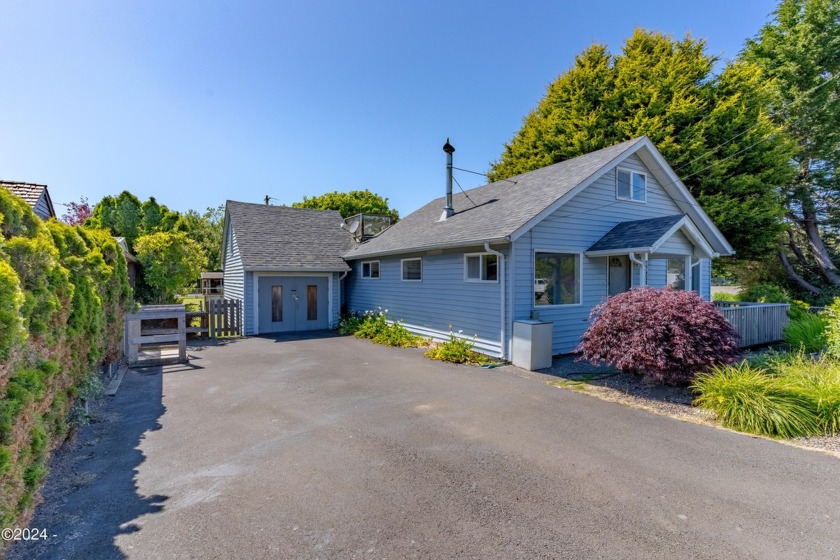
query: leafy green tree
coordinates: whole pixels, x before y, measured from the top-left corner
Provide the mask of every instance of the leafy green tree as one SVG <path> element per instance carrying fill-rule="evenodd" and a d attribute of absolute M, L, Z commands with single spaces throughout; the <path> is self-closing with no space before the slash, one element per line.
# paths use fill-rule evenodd
<path fill-rule="evenodd" d="M 199 244 L 206 259 L 202 269 L 210 271 L 218 270 L 221 264 L 221 246 L 224 224 L 224 205 L 213 208 L 207 208 L 205 212 L 201 214 L 194 210 L 189 210 L 180 216 L 175 226 L 175 231 L 182 232 L 188 237 Z"/>
<path fill-rule="evenodd" d="M 705 53 L 705 42 L 687 36 L 678 41 L 664 34 L 637 29 L 618 55 L 611 55 L 604 45 L 593 45 L 576 57 L 574 65 L 549 86 L 545 97 L 525 118 L 520 129 L 488 172 L 491 180 L 502 179 L 571 158 L 642 135 L 649 136 L 743 258 L 765 255 L 774 245 L 780 231 L 783 208 L 774 186 L 788 173 L 786 162 L 790 148 L 762 107 L 768 91 L 757 67 L 741 62 L 728 64 L 719 77 L 712 74 L 716 58 Z"/>
<path fill-rule="evenodd" d="M 179 213 L 171 211 L 165 206 L 159 205 L 153 196 L 143 203 L 134 195 L 126 190 L 115 197 L 106 196 L 96 205 L 90 217 L 85 221 L 85 225 L 89 227 L 108 230 L 115 236 L 125 237 L 130 249 L 134 252 L 134 243 L 140 236 L 162 231 L 169 231 L 173 228 L 179 217 Z"/>
<path fill-rule="evenodd" d="M 795 151 L 791 160 L 792 171 L 787 182 L 782 182 L 788 228 L 785 246 L 777 254 L 789 277 L 799 289 L 816 294 L 823 292 L 825 287 L 833 287 L 829 292 L 837 292 L 840 282 L 835 234 L 840 223 L 840 79 L 840 0 L 782 0 L 774 13 L 774 19 L 762 28 L 758 35 L 747 43 L 742 57 L 759 66 L 770 80 L 773 96 L 770 101 L 770 116 L 794 139 Z"/>
<path fill-rule="evenodd" d="M 156 303 L 170 303 L 175 301 L 175 296 L 185 293 L 198 279 L 202 268 L 206 261 L 199 244 L 189 238 L 182 232 L 158 232 L 138 238 L 135 244 L 136 255 L 142 267 L 144 282 L 153 290 L 145 298 Z"/>
<path fill-rule="evenodd" d="M 302 202 L 293 203 L 291 207 L 300 208 L 307 208 L 325 210 L 336 210 L 345 218 L 359 213 L 391 216 L 396 221 L 399 217 L 397 210 L 390 208 L 388 204 L 388 200 L 366 189 L 350 191 L 345 193 L 336 191 L 317 196 L 309 197 L 305 196 Z"/>

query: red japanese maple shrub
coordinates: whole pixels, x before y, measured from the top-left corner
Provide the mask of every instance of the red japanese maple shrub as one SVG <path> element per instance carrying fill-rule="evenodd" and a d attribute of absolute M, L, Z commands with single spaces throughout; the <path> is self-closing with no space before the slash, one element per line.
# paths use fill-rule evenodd
<path fill-rule="evenodd" d="M 672 385 L 684 385 L 690 382 L 695 374 L 717 364 L 730 363 L 739 357 L 738 336 L 731 325 L 712 303 L 704 301 L 696 292 L 642 287 L 612 297 L 592 310 L 590 317 L 590 325 L 577 349 L 583 355 L 580 359 L 596 364 L 604 362 L 623 371 L 644 374 L 660 382 Z"/>

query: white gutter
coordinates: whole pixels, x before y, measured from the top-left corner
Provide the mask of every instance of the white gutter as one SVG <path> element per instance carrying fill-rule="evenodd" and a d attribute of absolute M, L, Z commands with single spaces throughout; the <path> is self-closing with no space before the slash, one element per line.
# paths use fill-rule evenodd
<path fill-rule="evenodd" d="M 634 253 L 628 253 L 628 257 L 632 263 L 637 264 L 640 268 L 640 286 L 647 286 L 647 265 L 648 255 L 647 253 L 643 253 L 644 260 L 640 260 L 636 257 Z"/>
<path fill-rule="evenodd" d="M 498 262 L 498 272 L 500 279 L 500 322 L 501 326 L 500 333 L 500 359 L 507 360 L 506 341 L 505 292 L 506 281 L 505 272 L 505 261 L 503 253 L 490 248 L 489 241 L 484 242 L 485 251 L 496 255 Z"/>
<path fill-rule="evenodd" d="M 483 240 L 453 242 L 425 245 L 421 246 L 392 249 L 381 251 L 357 252 L 354 248 L 342 255 L 345 260 L 355 260 L 380 257 L 391 256 L 401 254 L 421 253 L 434 250 L 456 249 L 464 247 L 476 247 L 481 246 Z M 506 243 L 511 241 L 509 237 L 501 237 L 488 240 L 485 242 L 494 243 Z"/>

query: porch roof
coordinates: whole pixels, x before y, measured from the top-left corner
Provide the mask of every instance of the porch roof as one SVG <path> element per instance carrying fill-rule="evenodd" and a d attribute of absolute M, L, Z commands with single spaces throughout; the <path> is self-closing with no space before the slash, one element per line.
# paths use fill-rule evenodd
<path fill-rule="evenodd" d="M 587 256 L 603 256 L 634 253 L 653 254 L 665 243 L 679 231 L 683 232 L 698 252 L 703 256 L 709 257 L 716 256 L 710 245 L 687 215 L 681 214 L 672 215 L 648 219 L 622 222 L 615 226 L 585 252 Z"/>

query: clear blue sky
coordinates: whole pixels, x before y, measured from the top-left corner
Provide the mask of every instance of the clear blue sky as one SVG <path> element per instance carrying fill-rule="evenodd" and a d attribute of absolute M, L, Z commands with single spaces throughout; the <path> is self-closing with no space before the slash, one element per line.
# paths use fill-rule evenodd
<path fill-rule="evenodd" d="M 635 27 L 706 39 L 709 52 L 731 59 L 768 18 L 777 2 L 768 0 L 638 1 L 634 2 L 536 1 L 291 1 L 150 0 L 50 1 L 28 0 L 0 2 L 0 76 L 0 179 L 47 183 L 54 202 L 77 201 L 83 194 L 93 203 L 126 189 L 143 199 L 152 196 L 175 211 L 219 205 L 227 199 L 260 202 L 266 194 L 287 205 L 307 195 L 366 188 L 384 196 L 403 216 L 443 193 L 445 156 L 441 148 L 448 136 L 456 149 L 455 166 L 485 172 L 554 79 L 572 65 L 575 54 L 596 41 L 616 52 Z M 462 173 L 455 175 L 464 188 L 483 184 L 483 178 Z"/>

